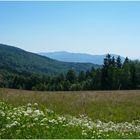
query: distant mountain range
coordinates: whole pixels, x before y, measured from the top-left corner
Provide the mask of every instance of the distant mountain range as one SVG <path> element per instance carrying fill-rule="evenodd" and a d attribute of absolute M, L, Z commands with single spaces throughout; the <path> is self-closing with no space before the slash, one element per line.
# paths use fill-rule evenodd
<path fill-rule="evenodd" d="M 64 73 L 73 68 L 76 72 L 83 71 L 81 70 L 85 71 L 92 68 L 93 67 L 97 68 L 101 66 L 89 63 L 77 63 L 63 62 L 51 59 L 47 57 L 36 54 L 29 52 L 23 50 L 12 46 L 1 44 L 0 45 L 0 69 L 2 68 L 15 70 L 21 72 L 23 71 L 32 73 L 45 74 L 54 74 L 63 72 Z"/>
<path fill-rule="evenodd" d="M 103 64 L 103 61 L 106 56 L 106 54 L 104 55 L 94 55 L 82 53 L 72 53 L 64 51 L 59 51 L 61 52 L 45 52 L 39 53 L 40 55 L 49 57 L 50 58 L 61 61 L 70 62 L 74 62 L 87 63 L 91 63 L 101 65 Z M 119 56 L 115 54 L 110 54 L 115 57 L 115 58 Z M 121 57 L 122 62 L 123 62 L 125 58 L 123 57 Z"/>

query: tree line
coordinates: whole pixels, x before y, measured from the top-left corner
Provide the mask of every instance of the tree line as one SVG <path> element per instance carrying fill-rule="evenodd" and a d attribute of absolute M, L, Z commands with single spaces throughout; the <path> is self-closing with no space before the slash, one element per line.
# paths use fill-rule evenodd
<path fill-rule="evenodd" d="M 17 89 L 33 90 L 46 91 L 70 91 L 91 90 L 114 90 L 135 89 L 140 89 L 140 62 L 138 61 L 132 61 L 127 58 L 127 56 L 123 63 L 119 55 L 116 59 L 109 54 L 108 54 L 104 60 L 102 67 L 97 69 L 93 68 L 92 69 L 85 72 L 83 71 L 77 74 L 74 70 L 75 69 L 71 69 L 65 74 L 62 73 L 58 75 L 52 75 L 54 76 L 49 75 L 45 75 L 35 74 L 24 72 L 13 72 L 12 74 L 6 71 L 7 72 L 4 71 L 0 76 L 0 87 L 14 88 Z"/>

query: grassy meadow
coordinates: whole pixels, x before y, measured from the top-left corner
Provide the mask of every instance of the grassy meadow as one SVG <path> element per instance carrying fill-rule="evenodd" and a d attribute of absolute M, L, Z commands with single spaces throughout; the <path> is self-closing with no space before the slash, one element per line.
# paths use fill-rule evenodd
<path fill-rule="evenodd" d="M 0 126 L 1 131 L 0 134 L 0 138 L 140 138 L 140 90 L 118 91 L 90 91 L 68 92 L 43 92 L 29 91 L 9 89 L 0 89 L 0 105 L 1 103 L 0 112 L 1 117 Z"/>
<path fill-rule="evenodd" d="M 37 103 L 41 106 L 45 106 L 50 109 L 61 115 L 63 115 L 67 114 L 77 116 L 80 114 L 84 114 L 88 116 L 94 120 L 109 121 L 113 121 L 118 122 L 125 121 L 140 120 L 140 90 L 120 91 L 82 91 L 76 92 L 72 91 L 68 92 L 60 91 L 62 92 L 49 92 L 27 91 L 23 90 L 5 89 L 0 89 L 0 100 L 5 102 L 14 106 L 25 105 L 28 103 Z"/>

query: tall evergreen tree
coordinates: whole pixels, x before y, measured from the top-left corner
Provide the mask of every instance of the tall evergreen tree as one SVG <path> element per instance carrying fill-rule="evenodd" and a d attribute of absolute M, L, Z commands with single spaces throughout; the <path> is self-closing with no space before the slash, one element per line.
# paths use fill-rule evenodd
<path fill-rule="evenodd" d="M 71 83 L 73 84 L 76 80 L 77 79 L 75 71 L 72 69 L 71 69 L 67 72 L 66 76 L 66 80 L 67 80 Z"/>
<path fill-rule="evenodd" d="M 83 71 L 81 71 L 78 76 L 78 81 L 81 82 L 85 80 L 86 78 L 85 72 Z"/>
<path fill-rule="evenodd" d="M 136 73 L 136 69 L 134 65 L 135 64 L 131 64 L 131 70 L 130 68 L 131 74 L 131 85 L 133 89 L 135 89 L 137 85 L 137 80 Z"/>
<path fill-rule="evenodd" d="M 122 88 L 125 89 L 130 89 L 132 84 L 131 81 L 131 69 L 130 62 L 128 58 L 126 58 L 123 65 L 121 74 L 121 78 Z"/>
<path fill-rule="evenodd" d="M 109 53 L 104 60 L 104 62 L 102 70 L 101 81 L 101 85 L 102 89 L 109 89 L 109 74 L 108 73 L 109 67 L 111 64 L 111 56 Z"/>
<path fill-rule="evenodd" d="M 108 65 L 109 67 L 112 63 L 111 56 L 110 54 L 107 54 L 106 58 L 107 58 Z"/>
<path fill-rule="evenodd" d="M 120 56 L 118 56 L 116 60 L 116 62 L 117 68 L 121 68 L 122 66 L 122 64 Z"/>
<path fill-rule="evenodd" d="M 111 63 L 114 68 L 116 65 L 116 61 L 114 55 L 111 60 Z"/>
<path fill-rule="evenodd" d="M 126 57 L 124 62 L 123 65 L 123 66 L 129 63 L 129 59 L 130 58 Z"/>

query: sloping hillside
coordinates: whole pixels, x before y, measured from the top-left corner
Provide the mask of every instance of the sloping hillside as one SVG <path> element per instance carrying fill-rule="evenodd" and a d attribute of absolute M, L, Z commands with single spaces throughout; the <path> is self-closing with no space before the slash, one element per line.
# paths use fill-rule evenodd
<path fill-rule="evenodd" d="M 44 56 L 42 56 L 29 52 L 23 50 L 12 46 L 0 44 L 0 67 L 9 68 L 18 71 L 25 71 L 33 73 L 42 73 L 47 74 L 45 73 L 53 74 L 58 73 L 65 72 L 69 69 L 73 68 L 76 72 L 78 72 L 82 70 L 85 71 L 89 69 L 91 69 L 91 67 L 95 67 L 95 68 L 99 67 L 99 65 L 95 65 L 90 63 L 70 63 L 57 61 Z"/>

